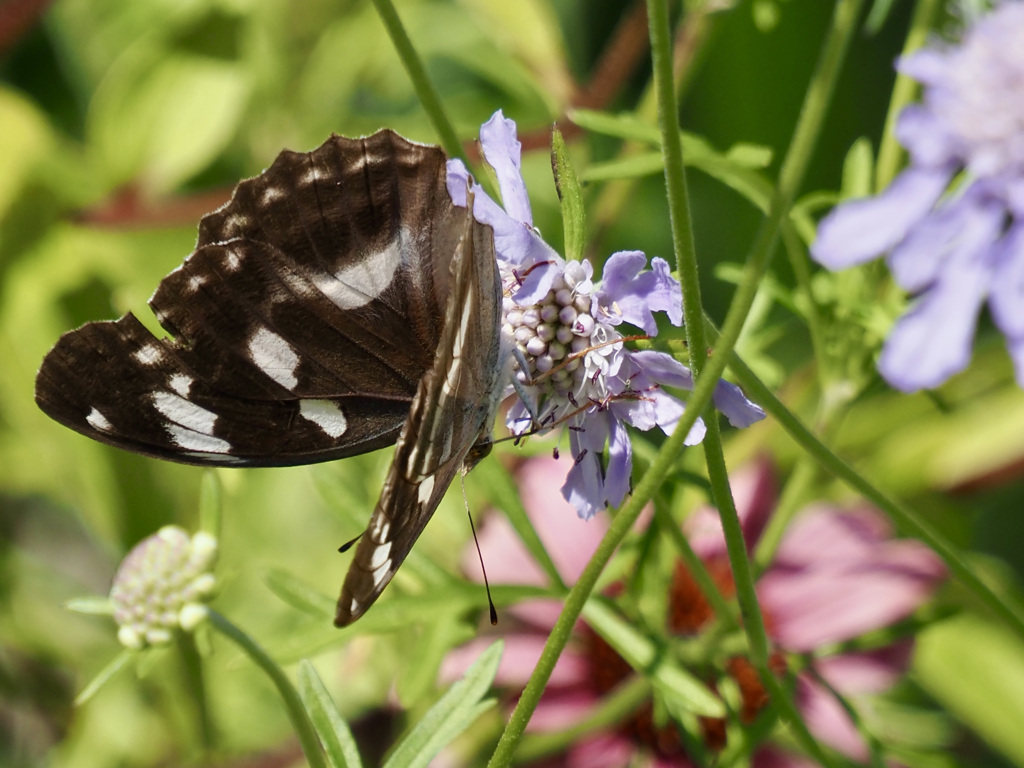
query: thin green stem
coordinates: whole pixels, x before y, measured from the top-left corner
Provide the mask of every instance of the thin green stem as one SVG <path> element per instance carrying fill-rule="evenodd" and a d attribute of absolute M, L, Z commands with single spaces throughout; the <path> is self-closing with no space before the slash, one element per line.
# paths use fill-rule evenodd
<path fill-rule="evenodd" d="M 825 341 L 825 325 L 818 304 L 815 300 L 811 284 L 811 272 L 804 246 L 794 227 L 788 222 L 784 222 L 782 230 L 783 245 L 797 281 L 796 298 L 800 303 L 804 314 L 804 320 L 810 334 L 813 353 L 818 366 L 818 379 L 822 390 L 826 391 L 834 373 L 832 360 Z"/>
<path fill-rule="evenodd" d="M 905 75 L 898 74 L 894 85 L 886 118 L 876 164 L 874 181 L 875 191 L 879 192 L 886 188 L 898 172 L 903 162 L 904 150 L 895 138 L 895 125 L 899 114 L 903 108 L 914 96 L 918 87 L 916 81 Z M 918 0 L 903 48 L 902 54 L 907 55 L 923 45 L 931 28 L 932 22 L 940 6 L 939 0 Z"/>
<path fill-rule="evenodd" d="M 690 354 L 690 366 L 697 381 L 707 359 L 707 354 L 696 252 L 693 235 L 672 64 L 669 16 L 666 0 L 647 0 L 655 87 L 658 97 L 660 130 L 671 225 L 683 300 L 683 311 Z M 708 418 L 704 446 L 713 499 L 721 519 L 738 600 L 754 663 L 760 667 L 767 666 L 768 643 L 740 524 L 730 489 L 716 414 Z"/>
<path fill-rule="evenodd" d="M 747 554 L 742 528 L 729 484 L 717 416 L 713 415 L 707 422 L 707 431 L 703 443 L 713 500 L 721 521 L 738 602 L 740 607 L 743 627 L 747 635 L 751 662 L 759 669 L 767 669 L 769 657 L 769 642 L 757 598 L 753 574 Z"/>
<path fill-rule="evenodd" d="M 682 140 L 674 80 L 670 24 L 667 0 L 647 0 L 654 83 L 658 104 L 658 115 L 673 244 L 682 291 L 684 320 L 690 355 L 690 364 L 694 377 L 698 377 L 707 357 L 707 350 L 702 319 L 703 313 L 701 302 L 697 261 L 683 157 Z"/>
<path fill-rule="evenodd" d="M 442 146 L 449 156 L 463 159 L 470 166 L 457 135 L 445 111 L 440 97 L 428 75 L 422 60 L 414 48 L 391 0 L 372 0 L 375 7 L 400 58 L 413 84 L 415 90 L 426 113 L 440 140 Z"/>
<path fill-rule="evenodd" d="M 176 644 L 184 671 L 183 680 L 195 707 L 195 713 L 200 740 L 205 755 L 209 756 L 215 746 L 214 730 L 209 711 L 207 692 L 202 664 L 202 659 L 196 646 L 195 637 L 189 633 L 179 633 Z"/>
<path fill-rule="evenodd" d="M 307 762 L 310 768 L 327 768 L 324 755 L 319 739 L 300 698 L 298 693 L 285 673 L 258 643 L 220 614 L 211 610 L 210 615 L 211 626 L 236 643 L 247 656 L 268 675 L 281 696 Z"/>
<path fill-rule="evenodd" d="M 530 678 L 490 761 L 489 766 L 509 766 L 529 720 L 541 697 L 559 656 L 567 643 L 574 625 L 605 566 L 638 517 L 642 509 L 675 465 L 684 446 L 686 437 L 703 409 L 710 403 L 714 389 L 730 357 L 724 352 L 710 358 L 688 401 L 689 405 L 673 433 L 661 447 L 648 473 L 644 475 L 631 497 L 618 513 L 595 553 L 571 591 Z M 729 314 L 732 319 L 732 335 L 723 348 L 731 353 L 776 240 L 780 224 L 801 181 L 823 118 L 825 106 L 853 31 L 853 22 L 864 0 L 842 0 L 836 11 L 833 29 L 826 42 L 824 55 L 812 82 L 790 151 L 783 166 L 785 183 L 775 195 L 768 221 L 763 225 Z M 667 24 L 664 2 L 650 1 L 661 14 L 652 13 L 652 48 L 656 36 L 659 40 L 658 50 L 662 51 L 668 40 L 667 29 L 654 29 Z M 664 62 L 654 68 L 664 77 Z M 693 325 L 702 327 L 702 317 Z"/>
<path fill-rule="evenodd" d="M 793 735 L 805 750 L 816 760 L 819 765 L 830 768 L 835 764 L 826 754 L 810 732 L 802 715 L 794 703 L 791 693 L 784 688 L 767 668 L 759 671 L 761 680 L 769 695 L 770 699 L 780 711 L 783 718 L 793 730 Z"/>

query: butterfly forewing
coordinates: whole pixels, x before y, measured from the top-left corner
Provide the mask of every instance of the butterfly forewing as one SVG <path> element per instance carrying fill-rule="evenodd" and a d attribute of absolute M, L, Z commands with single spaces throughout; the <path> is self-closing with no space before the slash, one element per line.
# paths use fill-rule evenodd
<path fill-rule="evenodd" d="M 94 439 L 140 453 L 186 463 L 230 465 L 290 465 L 352 455 L 395 442 L 423 376 L 434 362 L 451 293 L 450 261 L 464 232 L 464 211 L 453 206 L 445 186 L 445 158 L 440 149 L 414 144 L 388 130 L 357 141 L 335 136 L 311 153 L 283 152 L 262 175 L 238 184 L 231 201 L 202 220 L 196 250 L 161 283 L 150 303 L 161 324 L 174 338 L 156 338 L 131 313 L 115 322 L 96 322 L 65 335 L 43 361 L 37 380 L 36 400 L 49 416 Z"/>
<path fill-rule="evenodd" d="M 444 324 L 432 365 L 423 375 L 395 450 L 384 488 L 345 580 L 337 608 L 335 625 L 344 626 L 356 620 L 379 596 L 405 558 L 457 473 L 489 449 L 497 396 L 502 391 L 503 357 L 500 344 L 501 294 L 491 230 L 475 221 L 467 208 L 463 236 L 452 264 L 452 291 L 446 308 Z"/>

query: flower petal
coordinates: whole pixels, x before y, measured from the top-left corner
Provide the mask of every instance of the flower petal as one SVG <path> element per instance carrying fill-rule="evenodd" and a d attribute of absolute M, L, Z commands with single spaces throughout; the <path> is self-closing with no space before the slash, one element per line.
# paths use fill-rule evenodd
<path fill-rule="evenodd" d="M 939 279 L 896 324 L 885 343 L 878 363 L 879 371 L 891 385 L 905 393 L 938 386 L 952 375 L 964 369 L 969 361 L 977 318 L 990 281 L 988 271 L 983 264 L 970 263 L 948 267 Z"/>
<path fill-rule="evenodd" d="M 765 411 L 758 405 L 746 397 L 742 390 L 734 384 L 721 379 L 716 385 L 712 398 L 715 408 L 725 415 L 732 426 L 738 428 L 746 428 L 766 417 Z"/>
<path fill-rule="evenodd" d="M 826 507 L 818 507 L 800 517 L 787 531 L 772 566 L 757 583 L 759 601 L 772 619 L 772 637 L 784 648 L 796 651 L 809 651 L 826 643 L 843 641 L 890 624 L 907 616 L 929 597 L 945 574 L 945 569 L 937 556 L 920 542 L 909 540 L 886 540 L 884 520 L 874 512 L 839 512 Z"/>
<path fill-rule="evenodd" d="M 668 263 L 659 258 L 654 258 L 651 263 L 652 270 L 641 273 L 647 264 L 647 257 L 642 251 L 623 251 L 612 254 L 604 265 L 600 287 L 597 296 L 600 306 L 605 309 L 608 322 L 615 324 L 622 320 L 643 329 L 646 334 L 653 336 L 657 334 L 657 325 L 652 312 L 664 311 L 675 326 L 682 324 L 682 297 L 680 284 L 671 276 Z"/>
<path fill-rule="evenodd" d="M 943 275 L 956 261 L 986 263 L 985 254 L 991 250 L 1002 228 L 1003 212 L 1000 205 L 982 201 L 980 192 L 972 188 L 954 203 L 940 207 L 920 222 L 901 244 L 894 249 L 888 259 L 888 264 L 898 284 L 909 292 L 914 293 L 924 290 Z"/>
<path fill-rule="evenodd" d="M 866 762 L 869 756 L 868 748 L 846 711 L 833 695 L 805 674 L 800 674 L 797 679 L 796 699 L 798 708 L 807 726 L 815 737 L 842 753 L 859 761 Z"/>
<path fill-rule="evenodd" d="M 1007 337 L 1024 338 L 1024 220 L 1013 225 L 1000 242 L 991 286 L 990 303 L 994 322 Z"/>
<path fill-rule="evenodd" d="M 904 238 L 909 230 L 930 210 L 947 186 L 952 174 L 948 168 L 909 168 L 899 175 L 885 192 L 875 197 L 855 200 L 841 204 L 820 222 L 817 238 L 810 252 L 817 261 L 830 269 L 838 270 L 869 260 L 889 250 Z"/>
<path fill-rule="evenodd" d="M 612 411 L 605 411 L 610 423 L 610 435 L 608 451 L 608 464 L 605 472 L 604 491 L 605 507 L 619 507 L 630 489 L 632 464 L 631 459 L 632 454 L 630 438 L 621 422 L 613 416 Z"/>
<path fill-rule="evenodd" d="M 499 260 L 526 275 L 512 297 L 521 304 L 535 303 L 547 293 L 557 271 L 554 267 L 562 262 L 561 257 L 528 225 L 510 216 L 477 184 L 473 184 L 474 205 L 473 210 L 474 216 L 478 221 L 491 227 L 494 233 L 495 249 Z M 467 184 L 470 177 L 463 163 L 456 158 L 447 162 L 447 187 L 454 204 L 465 208 Z"/>
<path fill-rule="evenodd" d="M 561 490 L 562 495 L 576 510 L 579 517 L 588 520 L 604 507 L 604 475 L 600 459 L 600 455 L 608 436 L 606 421 L 598 420 L 588 420 L 584 432 L 570 430 L 570 446 L 574 464 L 567 475 Z"/>
<path fill-rule="evenodd" d="M 546 641 L 546 633 L 511 632 L 504 635 L 505 646 L 495 679 L 497 686 L 522 687 L 529 679 L 540 657 Z M 494 641 L 494 637 L 478 637 L 451 651 L 446 655 L 439 672 L 439 680 L 449 682 L 460 678 L 479 657 Z M 590 673 L 586 659 L 570 650 L 560 655 L 553 670 L 549 685 L 555 688 L 564 687 L 575 687 L 587 681 Z"/>
<path fill-rule="evenodd" d="M 532 228 L 533 222 L 529 199 L 521 173 L 521 145 L 517 138 L 516 122 L 505 118 L 502 111 L 498 110 L 480 129 L 480 142 L 486 162 L 494 169 L 498 182 L 505 211 L 514 219 Z"/>
<path fill-rule="evenodd" d="M 907 638 L 892 644 L 865 652 L 851 652 L 825 658 L 817 662 L 818 671 L 825 680 L 837 690 L 843 693 L 881 693 L 891 688 L 909 667 L 914 645 L 913 639 Z"/>
<path fill-rule="evenodd" d="M 958 162 L 960 150 L 955 136 L 951 135 L 945 121 L 938 118 L 933 110 L 919 104 L 911 104 L 901 111 L 895 127 L 895 134 L 899 143 L 905 146 L 911 156 L 913 165 L 917 167 L 936 168 L 947 167 Z"/>

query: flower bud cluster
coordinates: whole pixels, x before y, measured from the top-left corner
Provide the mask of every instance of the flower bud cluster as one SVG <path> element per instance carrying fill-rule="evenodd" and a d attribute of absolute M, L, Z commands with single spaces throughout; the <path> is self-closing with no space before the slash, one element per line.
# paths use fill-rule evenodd
<path fill-rule="evenodd" d="M 513 340 L 529 365 L 529 372 L 518 371 L 517 376 L 522 383 L 536 383 L 552 389 L 556 395 L 564 396 L 569 393 L 586 396 L 589 379 L 595 379 L 595 371 L 607 369 L 600 361 L 613 353 L 619 344 L 595 347 L 620 335 L 613 329 L 596 319 L 597 303 L 594 298 L 595 287 L 590 275 L 589 264 L 571 260 L 554 280 L 546 296 L 534 305 L 522 306 L 506 295 L 503 307 L 505 334 Z"/>
<path fill-rule="evenodd" d="M 215 581 L 211 569 L 217 556 L 217 541 L 212 535 L 200 531 L 191 537 L 179 526 L 166 526 L 134 547 L 122 562 L 115 576 L 110 595 L 115 620 L 119 626 L 118 640 L 127 647 L 135 649 L 169 642 L 175 629 L 193 630 L 207 615 L 207 608 L 201 603 L 213 592 Z"/>

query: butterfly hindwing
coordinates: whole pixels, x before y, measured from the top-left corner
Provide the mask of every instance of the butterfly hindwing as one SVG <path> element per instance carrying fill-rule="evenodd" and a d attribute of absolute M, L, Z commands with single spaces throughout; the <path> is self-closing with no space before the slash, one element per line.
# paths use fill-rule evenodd
<path fill-rule="evenodd" d="M 463 211 L 454 207 L 446 190 L 445 156 L 439 149 L 411 143 L 388 130 L 363 139 L 332 138 L 312 153 L 283 152 L 263 174 L 238 184 L 231 201 L 202 220 L 196 250 L 160 284 L 150 303 L 170 338 L 156 338 L 131 313 L 115 322 L 95 322 L 64 335 L 43 362 L 37 379 L 36 402 L 53 418 L 94 439 L 140 453 L 186 463 L 240 466 L 302 464 L 353 455 L 395 442 L 422 377 L 434 359 L 451 290 L 449 263 L 462 234 Z"/>
<path fill-rule="evenodd" d="M 496 403 L 504 367 L 500 340 L 501 294 L 491 230 L 473 220 L 468 208 L 465 214 L 465 232 L 452 264 L 453 286 L 433 364 L 422 377 L 406 423 L 401 431 L 381 496 L 364 535 L 360 540 L 338 602 L 335 624 L 342 627 L 356 620 L 375 601 L 394 575 L 460 470 L 467 469 L 489 450 Z"/>

